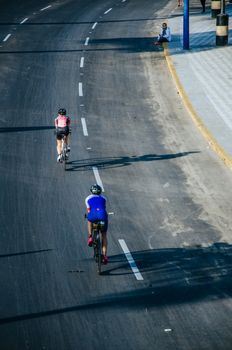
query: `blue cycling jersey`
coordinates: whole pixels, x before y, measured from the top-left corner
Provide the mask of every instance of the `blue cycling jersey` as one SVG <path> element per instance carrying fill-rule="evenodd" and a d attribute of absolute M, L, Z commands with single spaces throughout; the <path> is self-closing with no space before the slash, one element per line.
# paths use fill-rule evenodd
<path fill-rule="evenodd" d="M 87 217 L 89 221 L 93 222 L 97 220 L 107 221 L 108 215 L 107 216 L 106 205 L 106 199 L 104 196 L 100 195 L 89 195 L 86 199 L 85 201 L 87 209 L 88 209 L 88 213 Z"/>

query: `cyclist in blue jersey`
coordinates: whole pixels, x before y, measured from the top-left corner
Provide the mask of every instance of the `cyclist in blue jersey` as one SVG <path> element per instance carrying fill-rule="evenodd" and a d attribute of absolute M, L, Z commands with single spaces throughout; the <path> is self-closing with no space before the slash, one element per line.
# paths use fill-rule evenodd
<path fill-rule="evenodd" d="M 103 255 L 102 262 L 105 264 L 109 263 L 108 262 L 107 251 L 107 237 L 108 219 L 108 215 L 106 209 L 106 199 L 102 194 L 101 196 L 102 190 L 102 189 L 99 185 L 96 184 L 92 185 L 90 189 L 91 195 L 90 195 L 85 199 L 85 203 L 88 211 L 87 217 L 88 221 L 88 246 L 91 247 L 93 242 L 92 235 L 92 223 L 99 220 L 104 222 L 105 223 L 104 228 L 101 232 L 102 236 L 102 251 Z"/>

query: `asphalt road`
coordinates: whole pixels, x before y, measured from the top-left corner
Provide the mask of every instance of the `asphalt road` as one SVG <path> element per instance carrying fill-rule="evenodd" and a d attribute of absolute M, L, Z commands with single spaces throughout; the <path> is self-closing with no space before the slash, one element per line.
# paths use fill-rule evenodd
<path fill-rule="evenodd" d="M 1 224 L 0 247 L 0 350 L 43 349 L 137 349 L 198 349 L 232 349 L 231 318 L 232 314 L 231 289 L 232 240 L 231 235 L 231 173 L 210 149 L 190 119 L 182 104 L 167 68 L 162 50 L 153 47 L 151 37 L 176 4 L 149 0 L 104 1 L 99 0 L 30 1 L 1 1 L 0 18 L 0 161 L 1 173 L 0 220 Z M 107 198 L 110 215 L 109 238 L 109 263 L 103 270 L 102 276 L 97 275 L 91 251 L 87 245 L 84 199 L 88 195 L 91 184 L 96 182 L 93 167 L 98 170 Z M 72 152 L 66 173 L 57 163 L 53 123 L 58 108 L 65 106 L 72 119 Z M 137 281 L 118 240 L 124 240 L 143 278 Z M 83 117 L 87 128 L 83 130 Z"/>

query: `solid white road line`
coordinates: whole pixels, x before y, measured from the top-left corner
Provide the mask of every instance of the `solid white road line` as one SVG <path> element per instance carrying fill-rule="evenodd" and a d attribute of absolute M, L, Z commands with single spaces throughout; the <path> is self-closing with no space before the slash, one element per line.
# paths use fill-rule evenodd
<path fill-rule="evenodd" d="M 112 9 L 111 7 L 110 9 L 109 9 L 103 13 L 105 14 L 109 13 Z"/>
<path fill-rule="evenodd" d="M 87 37 L 85 41 L 85 44 L 83 45 L 87 46 L 89 42 L 89 39 L 91 38 Z"/>
<path fill-rule="evenodd" d="M 124 253 L 128 261 L 135 276 L 137 280 L 143 280 L 143 278 L 137 267 L 137 266 L 128 248 L 124 240 L 123 239 L 119 239 L 119 242 Z"/>
<path fill-rule="evenodd" d="M 27 18 L 23 19 L 20 23 L 21 24 L 25 23 L 28 19 L 29 18 Z"/>
<path fill-rule="evenodd" d="M 3 40 L 3 42 L 6 42 L 8 40 L 11 35 L 12 34 L 8 34 Z"/>
<path fill-rule="evenodd" d="M 79 96 L 82 97 L 83 95 L 83 87 L 81 81 L 79 84 Z"/>
<path fill-rule="evenodd" d="M 53 6 L 51 5 L 48 6 L 41 9 L 39 10 L 42 11 L 43 11 Z"/>
<path fill-rule="evenodd" d="M 96 182 L 100 187 L 101 185 L 102 191 L 103 193 L 104 191 L 104 189 L 103 184 L 100 177 L 97 167 L 92 167 L 96 181 Z"/>
<path fill-rule="evenodd" d="M 84 57 L 81 57 L 80 64 L 80 68 L 83 68 L 84 66 Z"/>
<path fill-rule="evenodd" d="M 96 21 L 92 27 L 92 29 L 96 29 L 94 28 L 96 27 L 98 23 Z"/>
<path fill-rule="evenodd" d="M 85 118 L 81 118 L 82 125 L 83 131 L 84 136 L 88 136 L 88 132 Z"/>

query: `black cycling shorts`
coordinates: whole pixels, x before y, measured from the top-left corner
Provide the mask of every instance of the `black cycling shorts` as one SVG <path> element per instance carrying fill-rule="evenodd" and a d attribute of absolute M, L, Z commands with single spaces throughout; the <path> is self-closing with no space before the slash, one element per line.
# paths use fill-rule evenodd
<path fill-rule="evenodd" d="M 56 134 L 57 140 L 63 140 L 61 139 L 65 136 L 68 136 L 69 132 L 69 127 L 67 126 L 63 128 L 57 128 L 56 130 Z"/>

